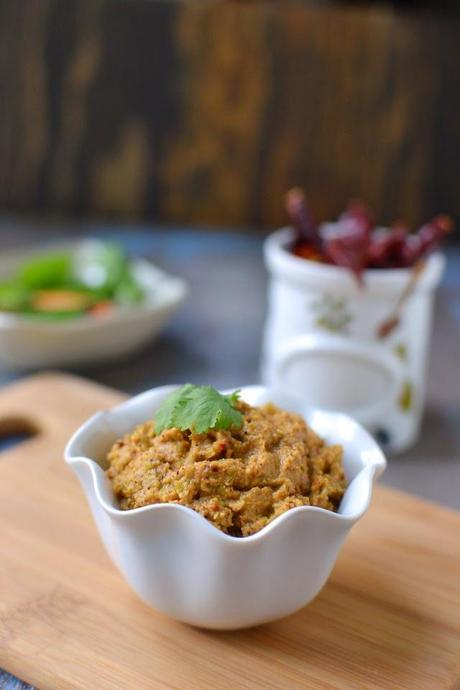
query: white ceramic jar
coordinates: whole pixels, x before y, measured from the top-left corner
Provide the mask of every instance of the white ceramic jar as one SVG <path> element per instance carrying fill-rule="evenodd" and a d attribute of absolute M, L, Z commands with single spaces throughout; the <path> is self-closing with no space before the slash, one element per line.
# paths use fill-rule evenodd
<path fill-rule="evenodd" d="M 293 237 L 291 228 L 284 228 L 268 236 L 265 245 L 265 262 L 270 275 L 267 318 L 265 327 L 262 362 L 262 376 L 265 383 L 315 407 L 346 412 L 365 425 L 387 449 L 394 452 L 404 450 L 414 442 L 419 431 L 425 396 L 426 371 L 432 316 L 434 292 L 441 279 L 445 262 L 442 254 L 436 253 L 429 257 L 408 298 L 402 305 L 397 324 L 386 337 L 381 337 L 381 328 L 392 316 L 411 279 L 412 269 L 373 269 L 364 272 L 364 286 L 360 287 L 348 269 L 316 263 L 293 255 L 289 250 Z"/>

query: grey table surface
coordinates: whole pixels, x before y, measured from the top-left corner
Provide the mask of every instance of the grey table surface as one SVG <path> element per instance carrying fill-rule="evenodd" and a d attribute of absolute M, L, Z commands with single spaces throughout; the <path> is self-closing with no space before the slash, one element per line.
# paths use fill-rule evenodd
<path fill-rule="evenodd" d="M 5 216 L 0 222 L 0 249 L 33 241 L 85 235 L 117 239 L 131 254 L 145 256 L 164 268 L 185 278 L 190 286 L 190 298 L 156 342 L 129 359 L 101 366 L 73 370 L 73 372 L 129 393 L 135 393 L 156 385 L 185 382 L 209 383 L 221 388 L 258 382 L 260 344 L 266 305 L 266 277 L 261 252 L 262 236 L 235 231 L 217 232 L 192 228 L 125 227 L 79 224 L 38 223 Z M 426 410 L 421 435 L 416 445 L 404 454 L 389 459 L 389 466 L 382 479 L 383 483 L 456 509 L 460 506 L 460 248 L 449 247 L 446 273 L 436 300 Z M 0 689 L 21 690 L 27 686 L 0 670 Z M 0 386 L 25 374 L 0 372 Z"/>

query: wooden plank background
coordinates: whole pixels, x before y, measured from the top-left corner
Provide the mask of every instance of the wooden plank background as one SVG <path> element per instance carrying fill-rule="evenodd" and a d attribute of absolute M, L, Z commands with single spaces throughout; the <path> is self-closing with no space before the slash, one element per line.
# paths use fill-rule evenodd
<path fill-rule="evenodd" d="M 0 209 L 38 213 L 60 213 L 77 217 L 96 216 L 227 225 L 274 226 L 284 221 L 282 195 L 293 183 L 305 186 L 320 218 L 335 216 L 350 197 L 365 197 L 383 223 L 402 215 L 414 224 L 441 210 L 460 218 L 460 196 L 457 192 L 457 165 L 460 158 L 460 130 L 457 124 L 460 101 L 460 19 L 453 14 L 398 9 L 393 5 L 312 4 L 308 2 L 182 2 L 150 0 L 0 0 Z"/>

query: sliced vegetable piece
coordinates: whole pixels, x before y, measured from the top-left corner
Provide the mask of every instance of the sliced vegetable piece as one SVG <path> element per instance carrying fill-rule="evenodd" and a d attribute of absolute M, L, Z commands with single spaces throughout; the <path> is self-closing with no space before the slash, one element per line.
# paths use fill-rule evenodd
<path fill-rule="evenodd" d="M 102 317 L 107 315 L 113 312 L 114 308 L 114 303 L 108 300 L 98 302 L 89 309 L 89 313 L 93 316 L 98 317 Z"/>
<path fill-rule="evenodd" d="M 121 304 L 128 305 L 132 305 L 139 304 L 145 297 L 144 291 L 138 283 L 132 273 L 131 270 L 127 269 L 124 274 L 115 290 L 114 296 L 116 301 Z"/>
<path fill-rule="evenodd" d="M 32 293 L 31 306 L 33 310 L 41 312 L 81 312 L 87 310 L 92 304 L 92 300 L 90 296 L 80 291 L 62 290 L 43 290 Z"/>
<path fill-rule="evenodd" d="M 89 242 L 80 250 L 76 252 L 74 263 L 74 277 L 89 289 L 94 290 L 101 296 L 109 298 L 113 297 L 114 292 L 123 278 L 128 267 L 128 261 L 121 247 L 113 243 Z"/>
<path fill-rule="evenodd" d="M 15 282 L 11 281 L 0 284 L 0 311 L 13 312 L 21 312 L 29 306 L 30 292 L 27 288 Z"/>
<path fill-rule="evenodd" d="M 72 271 L 72 258 L 70 253 L 50 253 L 29 260 L 22 265 L 18 272 L 18 282 L 24 287 L 30 289 L 44 289 L 60 287 L 71 279 Z"/>

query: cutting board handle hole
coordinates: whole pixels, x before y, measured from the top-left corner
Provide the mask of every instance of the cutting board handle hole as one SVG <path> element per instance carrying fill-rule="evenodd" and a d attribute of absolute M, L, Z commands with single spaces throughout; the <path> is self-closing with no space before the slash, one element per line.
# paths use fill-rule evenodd
<path fill-rule="evenodd" d="M 39 431 L 38 429 L 31 421 L 24 418 L 11 416 L 13 417 L 0 418 L 0 453 L 10 449 L 15 446 L 24 442 L 37 435 Z"/>

